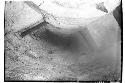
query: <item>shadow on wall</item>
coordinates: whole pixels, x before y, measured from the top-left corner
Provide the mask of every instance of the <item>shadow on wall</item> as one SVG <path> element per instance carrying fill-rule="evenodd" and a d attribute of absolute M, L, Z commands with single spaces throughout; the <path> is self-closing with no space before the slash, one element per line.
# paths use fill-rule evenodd
<path fill-rule="evenodd" d="M 63 49 L 68 50 L 72 48 L 72 45 L 75 49 L 78 45 L 78 40 L 76 36 L 74 35 L 76 34 L 72 35 L 65 35 L 54 33 L 50 31 L 49 31 L 47 28 L 44 32 L 40 30 L 37 30 L 35 33 L 31 34 L 41 41 L 43 41 L 43 40 L 47 42 L 49 44 L 53 46 L 55 46 L 61 49 Z"/>
<path fill-rule="evenodd" d="M 122 28 L 123 20 L 122 8 L 122 4 L 120 2 L 120 5 L 114 10 L 113 14 L 120 27 L 121 28 Z"/>

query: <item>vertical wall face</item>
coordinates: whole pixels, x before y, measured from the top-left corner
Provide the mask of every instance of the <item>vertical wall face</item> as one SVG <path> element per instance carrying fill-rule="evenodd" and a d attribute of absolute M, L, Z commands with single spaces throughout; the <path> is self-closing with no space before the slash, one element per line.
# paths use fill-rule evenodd
<path fill-rule="evenodd" d="M 106 16 L 105 16 L 101 18 L 95 22 L 92 23 L 88 25 L 88 29 L 91 36 L 94 41 L 93 45 L 95 43 L 97 47 L 97 52 L 95 52 L 95 57 L 96 55 L 98 59 L 103 59 L 102 62 L 103 60 L 105 64 L 106 61 L 107 64 L 111 64 L 109 63 L 114 64 L 119 63 L 120 61 L 120 59 L 119 59 L 121 56 L 122 55 L 118 54 L 120 51 L 119 49 L 118 51 L 120 44 L 121 40 L 118 39 L 119 36 L 117 36 L 121 34 L 119 32 L 120 28 L 117 22 L 113 16 L 113 14 L 111 14 Z M 119 62 L 117 61 L 119 60 Z"/>
<path fill-rule="evenodd" d="M 120 28 L 117 22 L 113 16 L 114 15 L 111 14 L 107 15 L 103 17 L 92 23 L 91 23 L 87 26 L 90 33 L 92 37 L 98 45 L 98 46 L 105 45 L 107 46 L 113 43 L 117 42 L 118 36 L 118 31 Z"/>

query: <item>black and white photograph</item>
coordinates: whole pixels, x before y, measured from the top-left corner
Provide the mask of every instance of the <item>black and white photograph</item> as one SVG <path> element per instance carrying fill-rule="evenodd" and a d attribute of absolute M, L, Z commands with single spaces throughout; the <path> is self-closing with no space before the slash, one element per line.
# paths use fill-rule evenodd
<path fill-rule="evenodd" d="M 88 83 L 102 82 L 105 83 L 122 83 L 122 74 L 123 58 L 122 49 L 123 39 L 122 37 L 123 23 L 122 0 L 33 0 L 29 1 L 4 1 L 4 61 L 4 82 L 51 82 L 55 83 L 55 82 Z"/>

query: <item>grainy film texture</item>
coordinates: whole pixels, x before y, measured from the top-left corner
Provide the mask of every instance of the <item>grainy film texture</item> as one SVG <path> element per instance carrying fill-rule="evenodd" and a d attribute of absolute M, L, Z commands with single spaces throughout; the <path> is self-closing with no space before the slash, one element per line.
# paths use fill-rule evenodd
<path fill-rule="evenodd" d="M 39 1 L 5 1 L 4 14 L 4 56 L 5 64 L 4 62 L 5 68 L 4 66 L 5 76 L 4 81 L 53 81 L 51 82 L 58 81 L 58 82 L 65 81 L 72 81 L 70 82 L 77 81 L 75 82 L 82 81 L 92 81 L 90 82 L 99 81 L 103 81 L 120 82 L 122 77 L 121 76 L 121 69 L 122 61 L 121 63 L 122 58 L 121 53 L 121 47 L 122 15 L 122 6 L 120 0 L 43 0 Z"/>

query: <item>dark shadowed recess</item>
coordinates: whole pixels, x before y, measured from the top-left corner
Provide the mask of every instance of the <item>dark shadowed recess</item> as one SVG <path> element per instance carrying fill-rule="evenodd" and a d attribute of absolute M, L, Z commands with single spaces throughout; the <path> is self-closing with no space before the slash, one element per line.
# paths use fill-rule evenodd
<path fill-rule="evenodd" d="M 113 11 L 113 14 L 120 27 L 121 28 L 122 28 L 123 20 L 122 5 L 122 1 L 119 6 Z"/>
<path fill-rule="evenodd" d="M 30 34 L 32 37 L 41 41 L 43 41 L 43 40 L 50 44 L 64 49 L 67 49 L 72 48 L 70 47 L 75 45 L 76 47 L 78 43 L 77 44 L 77 40 L 76 36 L 73 36 L 76 34 L 72 35 L 74 34 L 69 35 L 63 34 L 58 34 L 53 32 L 46 28 L 49 26 L 45 26 L 50 23 L 46 22 L 43 22 L 35 26 L 31 27 L 31 26 L 26 28 L 25 30 L 21 30 L 19 33 L 22 38 L 25 37 L 25 36 Z M 45 28 L 44 30 L 42 29 Z"/>
<path fill-rule="evenodd" d="M 75 35 L 75 34 L 68 35 L 64 34 L 58 34 L 51 31 L 47 29 L 44 31 L 44 32 L 39 29 L 40 30 L 38 30 L 34 33 L 31 35 L 33 36 L 40 41 L 46 41 L 46 43 L 48 43 L 52 45 L 63 49 L 68 49 L 66 50 L 73 48 L 74 47 L 75 49 L 78 45 L 78 40 L 76 36 Z"/>

